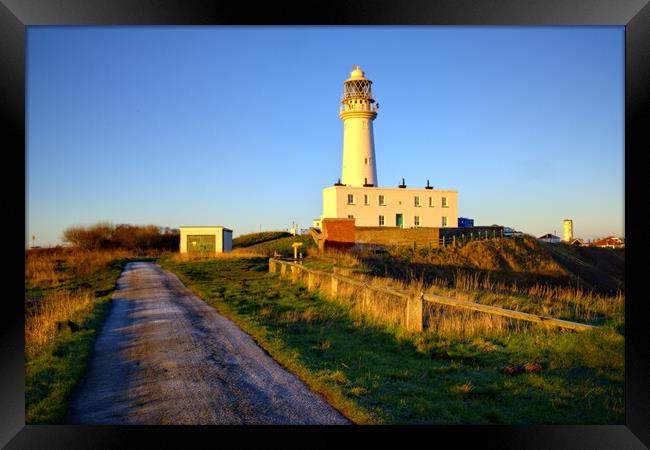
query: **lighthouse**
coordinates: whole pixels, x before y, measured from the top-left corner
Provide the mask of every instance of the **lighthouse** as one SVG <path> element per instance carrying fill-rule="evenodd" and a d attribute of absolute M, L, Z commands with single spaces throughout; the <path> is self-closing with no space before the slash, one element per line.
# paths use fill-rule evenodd
<path fill-rule="evenodd" d="M 343 153 L 341 184 L 353 187 L 372 187 L 378 185 L 375 158 L 373 130 L 373 121 L 377 117 L 378 105 L 373 97 L 371 86 L 373 82 L 366 78 L 364 73 L 359 66 L 355 65 L 348 79 L 344 80 L 344 88 L 339 112 L 339 116 L 344 126 Z"/>
<path fill-rule="evenodd" d="M 373 96 L 372 83 L 359 66 L 353 66 L 350 76 L 343 83 L 343 94 L 340 101 L 339 117 L 343 123 L 343 142 L 342 175 L 338 182 L 322 190 L 323 206 L 322 215 L 313 221 L 314 229 L 324 229 L 323 220 L 333 220 L 325 233 L 330 241 L 353 242 L 356 231 L 361 232 L 365 229 L 396 228 L 439 228 L 458 227 L 458 191 L 451 189 L 435 189 L 427 179 L 407 186 L 405 176 L 392 181 L 400 184 L 389 186 L 378 186 L 373 130 L 373 123 L 378 113 L 378 104 Z M 434 160 L 422 160 L 418 164 L 432 164 Z M 438 239 L 437 231 L 432 231 L 431 239 Z M 397 148 L 392 152 L 404 152 L 405 149 Z M 413 243 L 410 237 L 404 239 Z M 342 239 L 340 233 L 346 234 Z"/>

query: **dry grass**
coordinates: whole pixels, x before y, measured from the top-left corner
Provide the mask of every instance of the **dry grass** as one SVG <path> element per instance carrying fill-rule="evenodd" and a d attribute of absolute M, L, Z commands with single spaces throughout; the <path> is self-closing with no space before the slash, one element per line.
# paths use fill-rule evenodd
<path fill-rule="evenodd" d="M 55 339 L 62 329 L 79 327 L 76 320 L 91 313 L 94 305 L 94 296 L 88 291 L 80 291 L 76 293 L 71 293 L 67 291 L 59 291 L 45 296 L 27 313 L 25 324 L 25 350 L 28 357 L 36 354 L 44 347 Z"/>
<path fill-rule="evenodd" d="M 360 286 L 342 281 L 337 282 L 336 295 L 332 295 L 332 277 L 326 274 L 322 275 L 312 274 L 313 289 L 319 291 L 331 300 L 350 306 L 358 312 L 390 324 L 405 326 L 405 317 L 406 299 L 394 296 L 381 291 L 375 291 L 369 294 L 364 286 Z M 358 274 L 354 280 L 364 283 L 377 285 L 376 279 Z M 297 280 L 306 285 L 308 284 L 308 274 L 305 270 L 297 274 Z M 284 277 L 291 278 L 292 274 L 288 266 Z M 337 270 L 339 274 L 349 277 L 348 273 Z M 281 264 L 275 269 L 281 273 Z M 381 279 L 380 283 L 387 285 L 386 281 Z M 391 287 L 395 287 L 394 283 Z"/>
<path fill-rule="evenodd" d="M 68 280 L 88 276 L 107 266 L 112 260 L 133 256 L 133 252 L 122 250 L 102 250 L 90 251 L 72 248 L 60 247 L 43 249 L 33 249 L 26 252 L 26 267 L 25 280 L 27 286 L 44 288 L 58 285 Z"/>
<path fill-rule="evenodd" d="M 402 265 L 402 277 L 396 277 L 395 273 L 373 278 L 373 284 L 383 284 L 383 280 L 387 280 L 388 285 L 410 291 L 422 290 L 434 294 L 536 314 L 590 323 L 598 323 L 610 320 L 619 323 L 624 322 L 625 294 L 619 290 L 614 296 L 587 289 L 566 278 L 564 283 L 547 283 L 545 276 L 557 271 L 553 261 L 543 253 L 536 242 L 525 239 L 517 242 L 508 240 L 475 242 L 460 249 L 421 249 L 424 256 L 415 251 L 404 256 L 405 260 L 395 257 L 401 254 L 399 249 L 391 249 L 391 257 L 386 260 L 387 264 Z M 361 249 L 344 252 L 329 251 L 324 255 L 313 255 L 314 262 L 309 262 L 310 266 L 331 269 L 332 263 L 342 275 L 359 278 L 361 273 L 368 272 L 369 267 L 366 263 L 373 252 Z M 497 272 L 492 276 L 492 272 L 463 266 L 468 260 L 455 258 L 460 250 L 466 251 L 474 249 L 488 261 L 479 263 L 482 257 L 472 256 L 472 264 L 477 267 L 484 266 L 491 269 L 506 268 L 513 274 L 524 274 L 520 284 Z M 410 262 L 426 260 L 430 265 L 436 258 L 449 264 L 438 276 L 428 276 L 425 283 L 423 276 L 417 276 L 410 267 Z M 499 254 L 504 255 L 504 260 L 497 264 Z M 535 282 L 535 273 L 540 273 L 540 281 Z M 434 263 L 431 270 L 438 270 Z M 462 264 L 451 270 L 455 264 Z M 377 269 L 372 272 L 377 276 Z"/>
<path fill-rule="evenodd" d="M 339 254 L 329 253 L 329 257 L 338 259 L 333 271 L 338 274 L 364 284 L 389 288 L 415 296 L 424 291 L 461 300 L 491 304 L 509 309 L 573 320 L 590 322 L 600 318 L 623 320 L 625 296 L 621 293 L 614 297 L 606 297 L 592 291 L 588 292 L 577 287 L 536 285 L 525 288 L 495 282 L 461 271 L 457 273 L 454 286 L 450 288 L 446 282 L 427 286 L 421 281 L 408 282 L 358 273 L 353 269 L 341 267 L 342 262 L 354 266 L 356 257 L 343 252 Z M 424 301 L 424 328 L 441 337 L 466 339 L 478 336 L 499 337 L 515 332 L 527 331 L 532 327 L 544 327 L 544 325 L 458 308 L 440 305 Z M 406 299 L 380 290 L 369 293 L 365 287 L 338 280 L 336 294 L 332 296 L 332 278 L 329 272 L 312 275 L 312 288 L 319 291 L 332 300 L 352 306 L 357 312 L 366 314 L 384 323 L 401 326 L 405 325 Z M 308 273 L 300 270 L 296 279 L 308 285 Z M 287 267 L 284 277 L 292 278 L 291 269 Z M 281 272 L 281 264 L 275 269 Z"/>
<path fill-rule="evenodd" d="M 459 308 L 452 308 L 425 301 L 424 306 L 424 317 L 425 329 L 441 337 L 453 339 L 469 339 L 474 337 L 493 338 L 505 336 L 513 332 L 521 332 L 530 329 L 531 323 L 499 316 L 482 313 Z"/>
<path fill-rule="evenodd" d="M 196 252 L 190 253 L 174 253 L 169 256 L 170 259 L 177 262 L 183 262 L 216 259 L 234 259 L 247 258 L 268 257 L 265 253 L 253 249 L 243 248 L 237 248 L 230 252 L 222 253 L 200 253 Z"/>
<path fill-rule="evenodd" d="M 590 322 L 602 317 L 611 319 L 624 315 L 625 295 L 620 291 L 614 296 L 608 296 L 592 291 L 588 291 L 576 286 L 556 286 L 540 284 L 536 284 L 530 287 L 521 287 L 491 281 L 488 277 L 482 279 L 476 274 L 459 271 L 456 273 L 454 287 L 449 289 L 444 281 L 437 282 L 427 288 L 429 292 L 453 297 L 458 299 L 490 304 L 527 312 L 555 317 L 570 317 L 578 320 Z"/>

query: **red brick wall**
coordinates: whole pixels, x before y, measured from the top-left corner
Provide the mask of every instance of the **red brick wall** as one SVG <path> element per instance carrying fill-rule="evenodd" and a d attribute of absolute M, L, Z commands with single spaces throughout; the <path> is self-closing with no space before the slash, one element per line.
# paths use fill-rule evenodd
<path fill-rule="evenodd" d="M 347 248 L 353 246 L 355 243 L 355 223 L 354 219 L 323 219 L 322 224 L 323 234 L 325 239 L 321 241 L 323 246 L 321 250 L 330 248 L 341 249 Z"/>

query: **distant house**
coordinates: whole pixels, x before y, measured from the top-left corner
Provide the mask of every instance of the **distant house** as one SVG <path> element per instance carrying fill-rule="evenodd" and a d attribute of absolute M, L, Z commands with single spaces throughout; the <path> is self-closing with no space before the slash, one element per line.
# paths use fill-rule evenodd
<path fill-rule="evenodd" d="M 537 238 L 539 241 L 556 244 L 561 242 L 561 238 L 558 236 L 556 236 L 550 233 L 544 235 Z"/>
<path fill-rule="evenodd" d="M 576 246 L 585 246 L 585 242 L 583 240 L 579 239 L 575 238 L 577 239 L 573 239 L 570 243 L 569 241 L 569 245 Z"/>
<path fill-rule="evenodd" d="M 591 243 L 591 246 L 607 248 L 625 248 L 624 240 L 615 236 L 609 236 L 604 238 L 596 240 Z"/>

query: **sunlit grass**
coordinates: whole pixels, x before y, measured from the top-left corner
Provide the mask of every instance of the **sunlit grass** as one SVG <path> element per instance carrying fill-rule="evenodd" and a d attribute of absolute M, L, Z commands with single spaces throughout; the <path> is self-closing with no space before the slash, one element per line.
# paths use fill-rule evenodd
<path fill-rule="evenodd" d="M 25 374 L 25 418 L 27 424 L 63 423 L 68 402 L 75 387 L 83 375 L 97 331 L 109 310 L 111 293 L 127 258 L 133 253 L 118 250 L 88 251 L 68 248 L 29 250 L 26 255 L 25 340 L 26 369 Z"/>
<path fill-rule="evenodd" d="M 611 326 L 581 333 L 541 327 L 525 323 L 490 324 L 483 318 L 455 317 L 447 311 L 438 325 L 423 332 L 412 333 L 359 313 L 345 297 L 337 300 L 308 289 L 303 280 L 293 285 L 289 280 L 268 272 L 268 258 L 232 258 L 185 262 L 164 260 L 161 264 L 173 270 L 208 303 L 235 321 L 277 360 L 304 380 L 309 386 L 358 423 L 509 424 L 561 423 L 570 424 L 605 424 L 624 423 L 624 337 Z M 508 365 L 522 367 L 521 371 L 510 375 L 501 370 Z M 444 326 L 444 320 L 452 320 L 453 324 Z"/>

